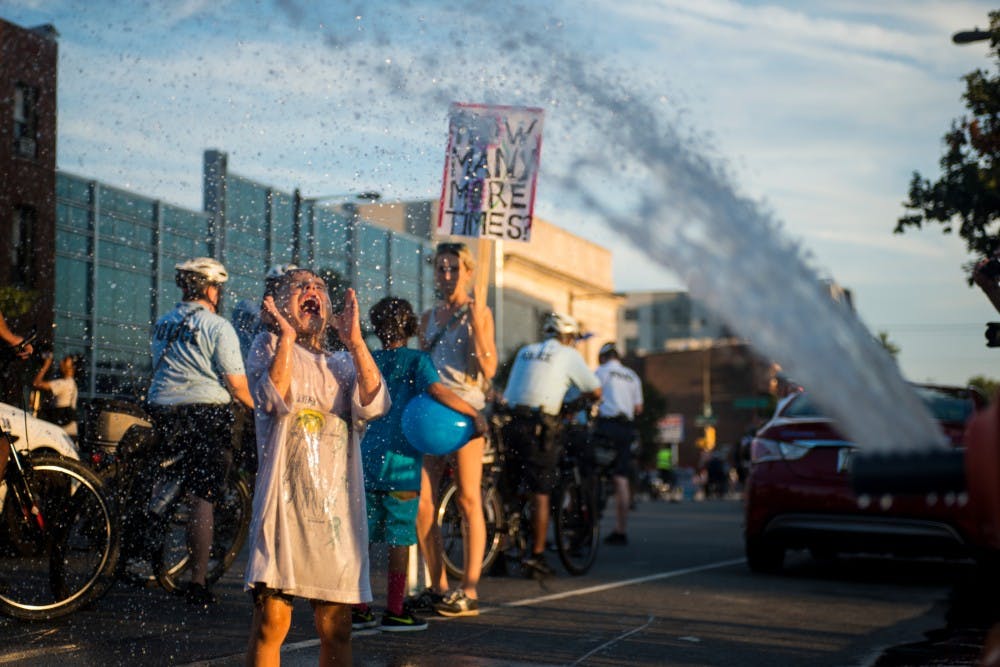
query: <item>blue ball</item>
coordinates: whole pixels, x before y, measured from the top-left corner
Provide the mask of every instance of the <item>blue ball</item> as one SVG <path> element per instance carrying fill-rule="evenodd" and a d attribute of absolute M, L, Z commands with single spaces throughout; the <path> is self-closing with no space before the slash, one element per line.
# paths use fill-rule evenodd
<path fill-rule="evenodd" d="M 454 410 L 437 401 L 424 392 L 409 400 L 402 414 L 402 429 L 406 438 L 414 448 L 426 454 L 440 455 L 448 454 L 460 448 L 470 440 L 474 434 L 475 428 L 472 418 Z"/>

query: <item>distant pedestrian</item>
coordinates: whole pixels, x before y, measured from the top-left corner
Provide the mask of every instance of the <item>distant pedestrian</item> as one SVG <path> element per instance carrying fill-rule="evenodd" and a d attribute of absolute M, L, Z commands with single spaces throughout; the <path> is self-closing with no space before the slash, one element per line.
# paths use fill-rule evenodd
<path fill-rule="evenodd" d="M 72 355 L 67 355 L 62 358 L 59 365 L 60 371 L 60 377 L 46 381 L 45 377 L 52 365 L 53 356 L 51 352 L 47 352 L 42 355 L 43 363 L 33 381 L 33 388 L 52 393 L 52 407 L 45 415 L 47 420 L 61 427 L 71 438 L 76 439 L 78 435 L 78 417 L 77 413 L 78 391 L 78 386 L 75 379 L 76 373 L 76 358 Z"/>
<path fill-rule="evenodd" d="M 409 444 L 402 431 L 402 415 L 407 403 L 418 394 L 425 392 L 445 405 L 474 419 L 480 432 L 485 431 L 485 421 L 480 413 L 443 384 L 428 353 L 406 347 L 406 342 L 417 334 L 418 322 L 409 302 L 401 298 L 385 297 L 370 310 L 370 321 L 383 348 L 372 354 L 387 385 L 393 404 L 389 414 L 370 422 L 362 446 L 370 543 L 386 543 L 389 549 L 386 608 L 379 625 L 369 605 L 355 606 L 352 616 L 354 630 L 378 626 L 385 631 L 410 631 L 426 629 L 427 623 L 404 605 L 410 546 L 417 543 L 416 522 L 419 500 L 423 455 Z"/>
<path fill-rule="evenodd" d="M 248 373 L 256 407 L 259 468 L 257 473 L 245 585 L 252 593 L 254 609 L 247 659 L 249 665 L 279 665 L 280 649 L 290 627 L 293 597 L 309 599 L 320 641 L 320 664 L 351 665 L 351 605 L 371 601 L 367 525 L 359 439 L 368 421 L 386 414 L 391 406 L 388 391 L 361 333 L 356 293 L 348 289 L 339 314 L 334 314 L 324 281 L 311 271 L 298 269 L 283 274 L 274 293 L 263 298 L 262 319 L 271 330 L 257 336 L 249 357 Z M 349 351 L 332 353 L 326 349 L 327 330 L 332 324 Z"/>
<path fill-rule="evenodd" d="M 643 403 L 641 381 L 636 373 L 622 364 L 614 343 L 608 342 L 601 347 L 599 353 L 599 366 L 596 373 L 601 382 L 602 396 L 595 427 L 597 434 L 613 444 L 617 454 L 613 478 L 615 490 L 616 518 L 616 529 L 604 539 L 607 545 L 627 545 L 627 517 L 631 502 L 629 481 L 633 474 L 634 460 L 633 447 L 639 437 L 634 418 L 642 413 Z"/>

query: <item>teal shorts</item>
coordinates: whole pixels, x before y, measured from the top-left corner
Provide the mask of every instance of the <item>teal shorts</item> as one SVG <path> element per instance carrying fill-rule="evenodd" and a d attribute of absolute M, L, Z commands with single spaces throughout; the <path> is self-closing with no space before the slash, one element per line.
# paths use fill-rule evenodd
<path fill-rule="evenodd" d="M 410 546 L 417 543 L 416 520 L 420 494 L 415 494 L 413 498 L 405 499 L 397 497 L 402 494 L 410 494 L 416 492 L 366 491 L 366 495 L 369 541 L 375 543 L 383 543 L 392 546 Z"/>

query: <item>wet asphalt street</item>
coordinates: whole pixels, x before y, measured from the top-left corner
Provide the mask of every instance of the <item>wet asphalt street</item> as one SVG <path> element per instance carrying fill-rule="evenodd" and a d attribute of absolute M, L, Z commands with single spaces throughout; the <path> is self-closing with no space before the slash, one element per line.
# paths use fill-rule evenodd
<path fill-rule="evenodd" d="M 742 559 L 740 502 L 733 499 L 696 503 L 641 503 L 630 519 L 630 544 L 625 547 L 602 546 L 596 565 L 585 577 L 571 577 L 559 568 L 559 576 L 544 583 L 508 576 L 488 576 L 480 585 L 484 611 L 477 618 L 432 619 L 426 632 L 361 635 L 353 639 L 356 665 L 446 665 L 450 667 L 508 665 L 868 665 L 975 665 L 988 629 L 998 617 L 991 584 L 968 563 L 850 558 L 818 563 L 803 553 L 791 555 L 784 574 L 763 576 L 751 574 Z M 241 563 L 215 588 L 221 601 L 207 613 L 192 612 L 181 599 L 160 591 L 119 584 L 98 604 L 62 621 L 32 624 L 0 619 L 0 665 L 237 665 L 243 662 L 250 612 L 249 598 L 241 591 Z M 317 648 L 308 604 L 298 602 L 283 656 L 283 665 L 316 665 Z M 377 606 L 385 588 L 382 577 L 374 582 Z M 380 573 L 385 565 L 376 551 L 373 572 Z"/>

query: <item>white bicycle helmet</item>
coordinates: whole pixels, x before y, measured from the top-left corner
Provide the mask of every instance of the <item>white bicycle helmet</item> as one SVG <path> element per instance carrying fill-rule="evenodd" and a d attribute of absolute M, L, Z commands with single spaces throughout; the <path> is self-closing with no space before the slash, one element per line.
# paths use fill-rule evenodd
<path fill-rule="evenodd" d="M 576 319 L 572 316 L 557 312 L 552 312 L 546 319 L 543 328 L 543 333 L 547 335 L 575 335 L 579 333 L 579 325 Z"/>
<path fill-rule="evenodd" d="M 274 266 L 269 269 L 265 276 L 265 280 L 276 280 L 282 277 L 287 273 L 299 269 L 297 265 L 290 263 L 285 264 L 279 264 Z"/>
<path fill-rule="evenodd" d="M 174 265 L 180 280 L 180 274 L 189 274 L 188 277 L 195 278 L 199 278 L 207 283 L 220 285 L 224 283 L 228 280 L 228 274 L 222 263 L 210 257 L 199 257 Z"/>

